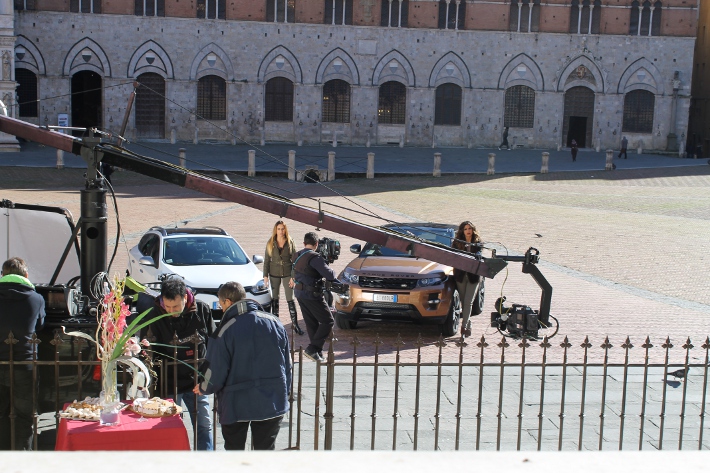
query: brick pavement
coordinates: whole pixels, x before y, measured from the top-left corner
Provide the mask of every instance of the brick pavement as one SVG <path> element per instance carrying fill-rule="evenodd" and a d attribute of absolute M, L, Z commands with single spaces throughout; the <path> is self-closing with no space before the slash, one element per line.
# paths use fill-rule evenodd
<path fill-rule="evenodd" d="M 287 195 L 298 202 L 313 205 L 313 198 L 361 210 L 360 205 L 386 219 L 457 222 L 469 218 L 477 224 L 485 240 L 500 250 L 521 253 L 530 245 L 541 250 L 543 272 L 554 287 L 552 313 L 560 319 L 561 328 L 554 345 L 568 335 L 575 351 L 588 334 L 595 353 L 601 353 L 599 346 L 608 335 L 613 345 L 612 356 L 623 354 L 619 347 L 628 334 L 638 348 L 648 334 L 656 346 L 651 355 L 654 360 L 662 360 L 661 342 L 669 335 L 675 346 L 671 356 L 683 358 L 682 342 L 689 336 L 696 347 L 691 354 L 702 358 L 700 346 L 709 333 L 710 287 L 707 281 L 710 239 L 710 167 L 697 167 L 616 171 L 612 174 L 588 172 L 493 176 L 467 175 L 442 177 L 412 176 L 406 178 L 346 179 L 330 183 L 331 190 L 319 185 L 295 183 L 279 178 L 264 178 L 250 184 Z M 277 217 L 125 172 L 114 173 L 123 235 L 112 271 L 123 272 L 127 265 L 126 250 L 136 244 L 142 233 L 152 225 L 219 225 L 235 236 L 250 254 L 263 254 L 263 246 Z M 79 212 L 78 191 L 83 183 L 79 169 L 4 168 L 0 177 L 1 197 L 15 201 L 68 207 L 77 219 Z M 373 356 L 376 333 L 384 340 L 379 349 L 384 357 L 393 355 L 398 334 L 404 342 L 401 355 L 404 361 L 416 358 L 415 340 L 421 333 L 423 359 L 436 359 L 437 326 L 363 323 L 355 332 L 336 330 L 336 353 L 339 358 L 350 356 L 354 334 L 363 343 L 357 348 L 362 357 Z M 519 264 L 512 263 L 506 279 L 505 271 L 488 281 L 485 313 L 474 319 L 474 342 L 483 334 L 491 345 L 486 355 L 496 357 L 500 335 L 488 325 L 488 315 L 503 284 L 509 301 L 539 306 L 539 290 L 530 277 L 521 273 Z M 356 242 L 347 236 L 329 235 L 339 238 L 344 252 L 334 266 L 339 272 L 350 259 L 349 246 Z M 290 232 L 297 237 L 312 229 L 297 222 L 289 222 Z M 455 359 L 459 351 L 450 339 L 443 356 Z M 378 219 L 337 211 L 370 223 L 378 223 Z M 474 343 L 465 351 L 466 357 L 478 356 Z M 114 221 L 108 235 L 115 235 Z M 643 355 L 640 348 L 631 355 Z M 280 317 L 288 323 L 285 311 Z M 303 342 L 296 336 L 296 346 Z"/>

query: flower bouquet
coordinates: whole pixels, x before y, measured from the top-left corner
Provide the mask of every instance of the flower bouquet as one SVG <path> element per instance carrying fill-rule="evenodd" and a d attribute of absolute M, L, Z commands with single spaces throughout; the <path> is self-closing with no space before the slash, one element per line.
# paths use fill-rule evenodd
<path fill-rule="evenodd" d="M 144 320 L 150 309 L 136 316 L 134 320 L 128 326 L 126 318 L 132 314 L 123 297 L 126 281 L 115 276 L 113 283 L 113 287 L 105 294 L 99 304 L 97 316 L 98 327 L 94 338 L 83 332 L 65 332 L 66 335 L 84 338 L 97 345 L 97 357 L 101 361 L 102 383 L 102 390 L 100 396 L 100 403 L 102 407 L 102 424 L 114 424 L 118 418 L 118 412 L 116 408 L 119 401 L 117 385 L 117 363 L 125 365 L 131 374 L 134 385 L 145 386 L 150 384 L 150 371 L 143 362 L 136 356 L 150 345 L 146 340 L 140 341 L 137 335 L 144 328 L 156 321 L 172 314 L 162 314 L 148 320 Z"/>

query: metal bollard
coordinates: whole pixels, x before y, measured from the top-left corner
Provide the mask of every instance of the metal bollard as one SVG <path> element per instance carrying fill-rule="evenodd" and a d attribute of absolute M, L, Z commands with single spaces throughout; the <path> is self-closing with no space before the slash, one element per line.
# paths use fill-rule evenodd
<path fill-rule="evenodd" d="M 368 130 L 367 135 L 366 147 L 369 148 L 371 144 L 370 133 Z"/>
<path fill-rule="evenodd" d="M 613 159 L 614 151 L 611 149 L 607 149 L 606 152 L 606 161 L 605 170 L 609 171 L 614 169 L 615 167 L 613 163 Z"/>
<path fill-rule="evenodd" d="M 337 146 L 337 139 L 338 131 L 333 131 L 333 139 L 332 143 L 334 148 L 338 147 Z"/>
<path fill-rule="evenodd" d="M 540 173 L 548 173 L 549 169 L 549 152 L 543 152 L 542 155 L 542 162 L 541 169 Z"/>
<path fill-rule="evenodd" d="M 263 146 L 265 145 L 265 129 L 262 128 L 261 132 L 261 136 L 260 145 Z"/>
<path fill-rule="evenodd" d="M 433 134 L 432 143 L 432 148 L 436 148 L 437 146 L 437 138 L 435 134 Z"/>
<path fill-rule="evenodd" d="M 193 142 L 196 146 L 199 142 L 199 128 L 196 127 L 195 129 Z"/>
<path fill-rule="evenodd" d="M 56 160 L 56 168 L 59 169 L 63 169 L 64 167 L 64 151 L 60 149 L 57 149 L 56 154 L 57 159 Z"/>
<path fill-rule="evenodd" d="M 441 177 L 441 154 L 442 153 L 438 152 L 434 154 L 434 162 L 433 177 Z"/>
<path fill-rule="evenodd" d="M 176 144 L 176 133 L 177 133 L 175 128 L 172 128 L 171 130 L 171 134 L 170 143 L 172 144 Z"/>
<path fill-rule="evenodd" d="M 179 151 L 179 166 L 185 168 L 186 166 L 186 149 L 184 148 L 180 148 Z"/>
<path fill-rule="evenodd" d="M 329 152 L 328 153 L 328 166 L 327 181 L 334 181 L 335 179 L 335 156 L 336 152 L 331 151 Z"/>
<path fill-rule="evenodd" d="M 375 153 L 371 152 L 370 152 L 368 153 L 367 154 L 367 169 L 366 178 L 371 179 L 375 178 L 374 177 L 374 161 Z"/>
<path fill-rule="evenodd" d="M 250 177 L 254 177 L 256 173 L 255 172 L 255 150 L 248 150 L 248 176 Z"/>
<path fill-rule="evenodd" d="M 399 147 L 402 148 L 404 147 L 404 134 L 400 134 L 400 136 Z"/>
<path fill-rule="evenodd" d="M 495 173 L 495 157 L 496 157 L 495 153 L 489 153 L 488 156 L 488 166 L 487 175 L 494 175 Z"/>
<path fill-rule="evenodd" d="M 640 140 L 639 139 L 637 150 L 637 154 L 640 155 L 642 154 L 643 148 L 643 142 Z"/>
<path fill-rule="evenodd" d="M 288 179 L 292 181 L 296 181 L 296 164 L 295 159 L 296 151 L 294 150 L 289 150 L 288 155 Z"/>

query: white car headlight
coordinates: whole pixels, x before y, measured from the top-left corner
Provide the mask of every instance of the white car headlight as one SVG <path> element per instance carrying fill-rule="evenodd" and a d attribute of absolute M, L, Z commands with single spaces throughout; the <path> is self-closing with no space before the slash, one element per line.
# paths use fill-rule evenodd
<path fill-rule="evenodd" d="M 430 277 L 432 278 L 427 278 L 419 279 L 417 283 L 418 287 L 426 287 L 438 285 L 444 282 L 446 278 L 442 277 Z"/>
<path fill-rule="evenodd" d="M 263 280 L 259 280 L 257 283 L 252 286 L 252 293 L 256 295 L 258 294 L 262 294 L 268 292 L 268 288 L 267 288 L 265 283 Z"/>
<path fill-rule="evenodd" d="M 353 284 L 358 284 L 359 282 L 359 276 L 354 274 L 353 273 L 348 271 L 351 268 L 346 268 L 346 269 L 343 273 L 343 279 L 346 283 Z"/>

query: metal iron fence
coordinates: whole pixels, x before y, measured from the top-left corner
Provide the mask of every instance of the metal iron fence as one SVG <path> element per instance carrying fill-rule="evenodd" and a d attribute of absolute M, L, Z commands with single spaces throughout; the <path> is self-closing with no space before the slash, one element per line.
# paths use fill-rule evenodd
<path fill-rule="evenodd" d="M 304 358 L 303 349 L 293 350 L 293 387 L 290 399 L 291 409 L 285 418 L 276 448 L 302 449 L 439 450 L 583 450 L 709 449 L 704 435 L 710 338 L 698 348 L 688 339 L 678 348 L 668 339 L 654 345 L 648 336 L 637 348 L 628 337 L 615 347 L 608 338 L 596 346 L 587 338 L 579 345 L 568 340 L 514 340 L 503 336 L 500 340 L 438 339 L 436 361 L 423 360 L 422 349 L 426 344 L 420 336 L 407 351 L 399 337 L 385 350 L 379 337 L 367 345 L 356 338 L 347 343 L 331 338 L 325 363 L 316 363 Z M 35 410 L 51 401 L 57 426 L 62 404 L 89 394 L 95 396 L 99 385 L 93 376 L 99 363 L 89 358 L 85 341 L 56 335 L 49 342 L 54 350 L 53 360 L 0 361 L 0 369 L 9 370 L 11 392 L 13 370 L 30 365 L 35 383 L 40 379 L 40 389 L 32 393 Z M 178 368 L 174 361 L 155 364 L 160 380 L 166 380 L 166 370 Z M 162 383 L 154 389 L 163 397 L 175 397 L 176 388 Z M 33 444 L 37 447 L 37 419 L 35 415 Z M 38 345 L 42 342 L 34 335 L 30 343 Z M 15 344 L 12 333 L 4 343 Z"/>

